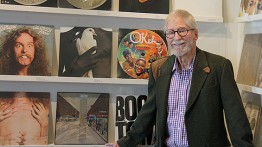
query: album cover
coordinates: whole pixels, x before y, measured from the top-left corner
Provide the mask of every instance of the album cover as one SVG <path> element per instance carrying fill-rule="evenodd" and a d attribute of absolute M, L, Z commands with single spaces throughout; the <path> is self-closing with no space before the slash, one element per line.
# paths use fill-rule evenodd
<path fill-rule="evenodd" d="M 0 75 L 21 75 L 25 76 L 29 75 L 40 76 L 51 76 L 52 55 L 54 48 L 54 27 L 49 26 L 35 25 L 6 24 L 0 24 Z"/>
<path fill-rule="evenodd" d="M 167 14 L 169 13 L 169 0 L 119 0 L 119 11 L 130 12 L 150 13 Z"/>
<path fill-rule="evenodd" d="M 261 43 L 262 41 L 261 34 L 246 34 L 244 40 L 243 46 L 242 48 L 241 59 L 239 65 L 237 80 L 237 83 L 253 86 L 255 86 L 258 68 L 261 56 Z"/>
<path fill-rule="evenodd" d="M 112 29 L 101 28 L 85 27 L 75 27 L 71 28 L 63 27 L 61 28 L 60 41 L 59 66 L 59 71 L 58 75 L 61 76 L 73 77 L 106 78 L 111 78 L 111 65 L 112 43 Z"/>
<path fill-rule="evenodd" d="M 262 0 L 258 0 L 257 10 L 257 14 L 262 14 Z"/>
<path fill-rule="evenodd" d="M 249 0 L 246 6 L 245 12 L 249 15 L 253 15 L 257 13 L 256 10 L 257 12 L 258 0 Z"/>
<path fill-rule="evenodd" d="M 250 122 L 250 124 L 253 136 L 255 137 L 253 138 L 257 138 L 255 136 L 257 135 L 259 123 L 260 112 L 261 110 L 259 109 L 261 109 L 259 105 L 261 104 L 254 105 L 256 104 L 253 104 L 252 107 L 252 109 L 249 122 Z"/>
<path fill-rule="evenodd" d="M 11 145 L 48 145 L 48 127 L 49 123 L 50 101 L 50 93 L 42 92 L 0 92 L 0 101 L 1 105 L 0 109 L 5 113 L 1 113 L 0 130 L 0 145 L 6 146 Z"/>
<path fill-rule="evenodd" d="M 1 0 L 1 3 L 4 4 L 20 5 L 29 6 L 35 6 L 50 7 L 58 7 L 58 1 L 56 0 Z"/>
<path fill-rule="evenodd" d="M 258 132 L 259 124 L 261 124 L 259 119 L 261 114 L 261 95 L 246 91 L 242 91 L 241 95 L 243 103 L 245 104 L 245 110 L 250 124 L 252 133 L 253 135 L 254 141 L 256 140 Z"/>
<path fill-rule="evenodd" d="M 257 72 L 255 86 L 258 87 L 262 88 L 262 54 L 260 54 L 258 66 L 257 69 L 258 67 Z M 260 46 L 260 50 L 262 50 L 262 34 L 260 34 L 260 44 L 259 42 Z"/>
<path fill-rule="evenodd" d="M 64 8 L 72 8 L 77 9 L 94 10 L 111 10 L 111 6 L 112 0 L 59 0 L 59 7 Z"/>
<path fill-rule="evenodd" d="M 109 93 L 95 93 L 81 92 L 77 93 L 71 92 L 67 93 L 63 92 L 59 92 L 57 95 L 57 108 L 56 115 L 55 138 L 55 144 L 66 145 L 103 145 L 108 142 L 108 125 L 109 103 Z"/>
<path fill-rule="evenodd" d="M 147 96 L 145 95 L 120 95 L 116 96 L 116 109 L 115 131 L 115 141 L 116 141 L 122 137 L 127 135 L 126 134 L 130 129 L 131 126 L 137 117 L 138 114 L 142 107 L 146 101 L 147 100 Z M 148 135 L 145 137 L 141 144 L 142 145 L 153 145 L 155 142 L 155 127 L 153 127 L 153 129 L 149 131 Z"/>
<path fill-rule="evenodd" d="M 241 0 L 240 4 L 239 15 L 240 17 L 245 15 L 245 11 L 244 0 Z"/>
<path fill-rule="evenodd" d="M 149 30 L 143 29 L 137 30 L 123 29 L 119 29 L 119 35 L 118 40 L 119 44 L 118 49 L 118 58 L 117 77 L 120 78 L 143 79 L 148 79 L 148 74 L 150 66 L 151 63 L 156 60 L 163 57 L 167 56 L 168 54 L 166 42 L 163 31 L 157 30 Z"/>

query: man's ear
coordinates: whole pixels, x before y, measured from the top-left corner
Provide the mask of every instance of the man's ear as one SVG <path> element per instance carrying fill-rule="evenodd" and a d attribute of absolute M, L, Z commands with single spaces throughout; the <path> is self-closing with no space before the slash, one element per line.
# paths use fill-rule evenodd
<path fill-rule="evenodd" d="M 195 37 L 195 41 L 199 40 L 198 39 L 198 30 L 197 28 L 194 32 Z"/>

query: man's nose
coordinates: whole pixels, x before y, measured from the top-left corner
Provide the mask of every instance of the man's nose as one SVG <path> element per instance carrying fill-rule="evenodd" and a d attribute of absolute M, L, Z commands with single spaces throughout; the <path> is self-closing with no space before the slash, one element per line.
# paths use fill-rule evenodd
<path fill-rule="evenodd" d="M 172 39 L 177 40 L 179 40 L 183 38 L 177 33 L 179 32 L 175 32 L 174 34 L 174 38 Z"/>

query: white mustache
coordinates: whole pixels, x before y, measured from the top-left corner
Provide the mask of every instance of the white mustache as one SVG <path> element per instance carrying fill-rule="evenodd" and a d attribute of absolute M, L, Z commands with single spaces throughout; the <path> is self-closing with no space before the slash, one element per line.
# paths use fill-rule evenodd
<path fill-rule="evenodd" d="M 179 45 L 185 42 L 186 41 L 181 41 L 183 40 L 179 41 L 173 41 L 173 43 L 171 44 Z"/>

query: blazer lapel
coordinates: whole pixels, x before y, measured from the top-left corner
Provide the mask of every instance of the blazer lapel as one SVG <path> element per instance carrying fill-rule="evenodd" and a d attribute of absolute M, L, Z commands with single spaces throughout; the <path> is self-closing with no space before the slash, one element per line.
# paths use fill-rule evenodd
<path fill-rule="evenodd" d="M 175 59 L 175 56 L 173 55 L 171 56 L 167 59 L 167 60 L 160 68 L 159 72 L 160 72 L 156 82 L 157 82 L 158 86 L 159 84 L 160 86 L 158 90 L 160 90 L 157 92 L 161 92 L 161 96 L 163 96 L 163 98 L 167 98 L 168 96 L 169 87 L 170 81 L 172 74 L 172 70 Z"/>
<path fill-rule="evenodd" d="M 159 123 L 159 127 L 161 128 L 165 128 L 166 126 L 167 112 L 168 99 L 169 87 L 172 74 L 172 70 L 175 59 L 175 56 L 173 55 L 172 54 L 160 68 L 159 73 L 160 71 L 159 76 L 156 81 L 157 89 L 156 93 L 158 98 L 159 99 L 157 104 L 158 106 L 158 111 L 160 115 Z M 165 129 L 161 132 L 164 133 L 161 135 L 166 135 L 165 131 L 166 131 Z"/>
<path fill-rule="evenodd" d="M 188 98 L 188 102 L 186 110 L 186 113 L 189 110 L 195 101 L 200 91 L 202 86 L 206 79 L 209 72 L 210 72 L 210 68 L 208 67 L 208 63 L 205 55 L 203 51 L 197 48 L 196 55 L 193 72 L 192 77 L 191 85 L 189 94 Z"/>

